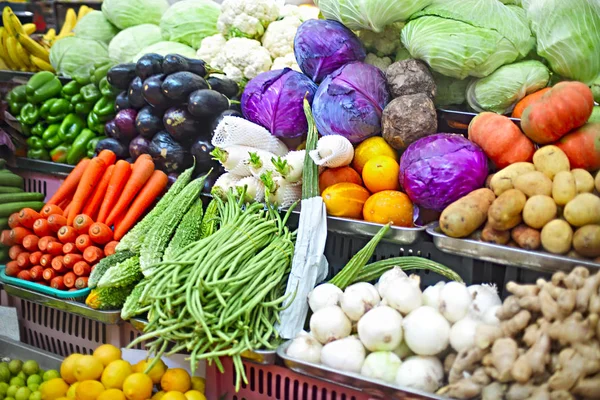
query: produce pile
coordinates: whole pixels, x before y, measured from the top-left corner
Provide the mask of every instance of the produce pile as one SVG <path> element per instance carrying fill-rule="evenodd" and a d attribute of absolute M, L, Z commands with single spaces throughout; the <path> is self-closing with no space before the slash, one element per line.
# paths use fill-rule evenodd
<path fill-rule="evenodd" d="M 28 360 L 24 361 L 17 359 L 11 359 L 2 357 L 0 363 L 0 396 L 7 399 L 43 400 L 40 387 L 43 383 L 59 376 L 58 371 L 54 370 L 45 371 L 40 368 L 38 363 L 34 360 Z"/>

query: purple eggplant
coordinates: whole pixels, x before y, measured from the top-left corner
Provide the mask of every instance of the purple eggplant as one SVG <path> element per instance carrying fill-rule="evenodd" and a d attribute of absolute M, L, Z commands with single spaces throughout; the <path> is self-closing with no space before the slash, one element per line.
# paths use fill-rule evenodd
<path fill-rule="evenodd" d="M 174 140 L 169 133 L 165 131 L 161 131 L 154 136 L 150 144 L 148 153 L 154 160 L 156 167 L 167 173 L 175 172 L 179 172 L 192 165 L 192 159 L 191 155 L 181 144 Z"/>
<path fill-rule="evenodd" d="M 133 109 L 120 110 L 112 122 L 115 124 L 111 124 L 111 134 L 110 136 L 118 140 L 128 143 L 136 136 L 138 135 L 135 124 L 137 113 L 138 112 Z"/>
<path fill-rule="evenodd" d="M 212 151 L 215 149 L 210 140 L 202 139 L 202 138 L 195 141 L 191 148 L 191 153 L 193 157 L 195 157 L 196 164 L 195 173 L 206 173 L 212 168 L 214 169 L 219 166 L 219 163 L 215 161 L 210 153 Z"/>
<path fill-rule="evenodd" d="M 129 153 L 131 157 L 135 160 L 142 154 L 146 154 L 149 152 L 149 148 L 151 140 L 142 136 L 137 136 L 130 142 L 129 147 Z"/>
<path fill-rule="evenodd" d="M 118 159 L 125 159 L 129 157 L 129 151 L 128 147 L 123 144 L 116 139 L 112 138 L 107 138 L 99 141 L 96 147 L 96 153 L 100 153 L 103 150 L 108 150 L 112 151 L 116 155 Z"/>
<path fill-rule="evenodd" d="M 151 139 L 155 134 L 164 129 L 162 114 L 159 115 L 157 111 L 151 106 L 146 106 L 139 111 L 136 118 L 136 128 L 138 133 L 144 137 Z"/>

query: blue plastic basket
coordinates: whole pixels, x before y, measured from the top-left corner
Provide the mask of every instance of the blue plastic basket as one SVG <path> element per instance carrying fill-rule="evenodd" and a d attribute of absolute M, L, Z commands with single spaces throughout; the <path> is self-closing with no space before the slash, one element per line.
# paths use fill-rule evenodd
<path fill-rule="evenodd" d="M 73 291 L 60 290 L 47 286 L 17 278 L 7 276 L 5 272 L 5 266 L 0 264 L 0 282 L 23 288 L 61 299 L 66 299 L 85 300 L 85 299 L 92 289 L 87 288 L 79 290 Z"/>

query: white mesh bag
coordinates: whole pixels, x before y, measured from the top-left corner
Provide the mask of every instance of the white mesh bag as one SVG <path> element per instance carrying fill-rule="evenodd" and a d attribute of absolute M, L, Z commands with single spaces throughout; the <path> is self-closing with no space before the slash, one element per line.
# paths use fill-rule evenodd
<path fill-rule="evenodd" d="M 279 156 L 283 156 L 287 154 L 289 150 L 283 142 L 271 135 L 269 131 L 260 126 L 242 118 L 230 116 L 225 116 L 215 130 L 212 140 L 212 146 L 225 148 L 234 145 L 241 145 L 253 147 L 257 149 L 268 151 Z"/>
<path fill-rule="evenodd" d="M 354 156 L 354 149 L 350 141 L 344 137 L 339 135 L 327 135 L 329 136 L 324 136 L 319 139 L 315 150 L 310 151 L 309 155 L 318 166 L 333 168 L 350 165 Z"/>

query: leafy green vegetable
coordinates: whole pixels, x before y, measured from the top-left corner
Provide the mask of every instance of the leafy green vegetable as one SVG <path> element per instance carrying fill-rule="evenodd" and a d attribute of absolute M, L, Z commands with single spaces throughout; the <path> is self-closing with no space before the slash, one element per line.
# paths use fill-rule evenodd
<path fill-rule="evenodd" d="M 119 29 L 106 19 L 103 13 L 99 11 L 92 11 L 87 14 L 79 21 L 77 23 L 73 31 L 76 35 L 76 37 L 97 40 L 108 44 L 114 36 L 119 32 Z"/>
<path fill-rule="evenodd" d="M 466 100 L 466 91 L 471 79 L 465 79 L 461 80 L 444 76 L 438 73 L 433 72 L 434 79 L 436 83 L 437 91 L 434 100 L 435 105 L 441 107 L 451 105 L 463 104 Z"/>
<path fill-rule="evenodd" d="M 102 11 L 108 20 L 120 29 L 123 29 L 144 24 L 158 24 L 162 16 L 169 7 L 169 2 L 166 0 L 104 0 L 102 3 Z"/>
<path fill-rule="evenodd" d="M 135 62 L 145 54 L 154 53 L 162 55 L 173 54 L 178 54 L 190 58 L 196 58 L 196 51 L 192 48 L 186 45 L 177 42 L 165 41 L 161 41 L 150 45 L 144 48 L 138 53 L 133 57 L 133 61 Z"/>
<path fill-rule="evenodd" d="M 202 40 L 206 37 L 214 35 L 219 33 L 216 26 L 220 11 L 220 6 L 211 0 L 183 0 L 172 5 L 164 14 L 160 22 L 160 26 L 163 38 L 169 41 L 178 42 L 190 46 L 195 49 L 199 48 Z"/>
<path fill-rule="evenodd" d="M 158 25 L 148 24 L 144 24 L 123 30 L 115 36 L 108 46 L 108 53 L 112 59 L 116 60 L 121 63 L 125 63 L 132 62 L 135 56 L 141 51 L 147 47 L 162 40 L 160 28 Z"/>
<path fill-rule="evenodd" d="M 54 43 L 50 51 L 50 62 L 54 69 L 60 74 L 70 77 L 74 71 L 81 67 L 103 61 L 109 61 L 109 55 L 106 44 L 96 40 L 87 39 L 76 37 L 67 37 Z"/>

